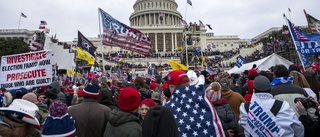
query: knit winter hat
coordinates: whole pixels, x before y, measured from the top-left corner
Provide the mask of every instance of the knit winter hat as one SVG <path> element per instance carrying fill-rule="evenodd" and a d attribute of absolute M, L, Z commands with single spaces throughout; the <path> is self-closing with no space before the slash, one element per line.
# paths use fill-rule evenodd
<path fill-rule="evenodd" d="M 99 82 L 97 78 L 92 78 L 91 83 L 93 85 L 99 85 Z"/>
<path fill-rule="evenodd" d="M 88 84 L 84 89 L 83 95 L 90 98 L 98 98 L 99 96 L 99 90 L 101 89 L 100 86 L 96 85 L 94 85 Z M 95 79 L 94 77 L 93 79 Z"/>
<path fill-rule="evenodd" d="M 61 100 L 56 100 L 58 101 L 55 101 L 50 105 L 49 110 L 49 114 L 53 117 L 61 117 L 66 114 L 68 110 L 68 106 L 60 101 Z"/>
<path fill-rule="evenodd" d="M 210 102 L 214 102 L 220 99 L 221 97 L 221 86 L 218 82 L 214 82 L 209 86 L 207 87 L 206 92 L 207 97 L 212 101 Z"/>
<path fill-rule="evenodd" d="M 141 102 L 140 107 L 144 104 L 148 106 L 148 107 L 152 107 L 156 105 L 156 103 L 151 99 L 147 99 L 149 98 L 145 99 Z"/>
<path fill-rule="evenodd" d="M 270 82 L 269 79 L 264 76 L 259 76 L 254 79 L 254 84 L 253 84 L 255 91 L 256 92 L 260 91 L 261 92 L 270 92 L 271 88 L 270 86 Z"/>
<path fill-rule="evenodd" d="M 138 108 L 140 104 L 140 96 L 139 92 L 135 89 L 131 87 L 125 87 L 127 88 L 122 88 L 120 91 L 119 97 L 118 100 L 119 109 L 123 111 L 132 111 Z"/>
<path fill-rule="evenodd" d="M 59 100 L 52 103 L 49 108 L 49 114 L 45 121 L 43 125 L 42 136 L 43 137 L 55 136 L 68 137 L 73 137 L 75 136 L 75 132 L 76 130 L 74 124 L 75 121 L 74 120 L 67 112 L 68 110 L 67 105 L 66 105 Z"/>

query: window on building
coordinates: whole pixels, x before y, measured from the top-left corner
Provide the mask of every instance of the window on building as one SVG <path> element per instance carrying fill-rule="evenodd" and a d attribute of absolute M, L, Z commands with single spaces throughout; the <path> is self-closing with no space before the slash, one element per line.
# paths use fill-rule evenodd
<path fill-rule="evenodd" d="M 225 47 L 227 47 L 227 44 L 224 44 Z"/>
<path fill-rule="evenodd" d="M 233 44 L 230 45 L 233 47 Z"/>

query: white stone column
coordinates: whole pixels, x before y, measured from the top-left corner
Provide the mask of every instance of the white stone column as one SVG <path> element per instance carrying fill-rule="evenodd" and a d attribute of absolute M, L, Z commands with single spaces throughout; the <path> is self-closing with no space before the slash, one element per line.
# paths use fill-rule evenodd
<path fill-rule="evenodd" d="M 147 24 L 147 16 L 148 15 L 144 14 L 144 23 L 145 21 L 144 26 L 148 25 Z"/>
<path fill-rule="evenodd" d="M 149 24 L 148 25 L 152 24 L 152 21 L 151 14 L 149 14 L 149 19 L 148 17 L 149 21 Z"/>
<path fill-rule="evenodd" d="M 166 52 L 166 46 L 165 37 L 165 33 L 163 33 L 163 51 Z"/>
<path fill-rule="evenodd" d="M 156 52 L 158 52 L 158 48 L 157 39 L 157 33 L 155 33 L 155 48 Z"/>
<path fill-rule="evenodd" d="M 174 41 L 173 37 L 174 38 L 173 34 L 174 35 L 176 33 L 171 33 L 171 39 L 172 47 L 171 51 L 173 52 L 175 48 Z"/>
<path fill-rule="evenodd" d="M 157 14 L 153 13 L 154 16 L 153 21 L 154 19 L 154 24 L 156 24 L 156 15 Z"/>
<path fill-rule="evenodd" d="M 177 33 L 175 33 L 175 46 L 178 46 L 177 41 L 178 43 L 177 38 Z M 182 45 L 179 46 L 182 47 Z"/>
<path fill-rule="evenodd" d="M 167 15 L 165 13 L 165 16 L 163 18 L 163 25 L 166 25 L 166 19 Z"/>

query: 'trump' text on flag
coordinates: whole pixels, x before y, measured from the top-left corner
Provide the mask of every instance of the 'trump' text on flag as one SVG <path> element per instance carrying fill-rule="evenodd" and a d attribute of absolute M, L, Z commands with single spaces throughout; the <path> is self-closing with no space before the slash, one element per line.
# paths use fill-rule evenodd
<path fill-rule="evenodd" d="M 102 41 L 103 45 L 120 47 L 120 48 L 136 52 L 143 55 L 148 56 L 150 55 L 151 47 L 152 42 L 151 41 L 147 36 L 138 30 L 130 27 L 122 23 L 115 19 L 110 15 L 101 9 L 99 8 L 100 15 L 101 15 L 103 31 L 103 36 Z"/>

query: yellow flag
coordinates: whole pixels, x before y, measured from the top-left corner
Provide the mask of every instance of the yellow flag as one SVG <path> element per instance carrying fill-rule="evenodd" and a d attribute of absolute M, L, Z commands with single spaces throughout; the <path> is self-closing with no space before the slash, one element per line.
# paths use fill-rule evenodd
<path fill-rule="evenodd" d="M 176 46 L 175 50 L 176 49 L 178 51 L 182 50 L 181 49 L 181 46 Z"/>
<path fill-rule="evenodd" d="M 204 66 L 207 66 L 207 64 L 205 60 L 201 55 L 199 58 L 203 63 Z"/>
<path fill-rule="evenodd" d="M 172 60 L 168 60 L 168 61 L 171 66 L 173 70 L 186 70 L 187 72 L 188 68 L 184 65 L 182 64 Z"/>
<path fill-rule="evenodd" d="M 76 73 L 72 70 L 69 70 L 68 68 L 67 73 L 69 75 L 74 75 Z"/>
<path fill-rule="evenodd" d="M 256 44 L 252 44 L 252 47 L 255 48 L 256 48 Z"/>
<path fill-rule="evenodd" d="M 83 60 L 85 60 L 89 63 L 87 64 L 92 64 L 93 66 L 94 62 L 94 58 L 92 57 L 80 48 L 78 47 L 77 49 L 78 53 L 76 57 L 77 58 Z"/>

